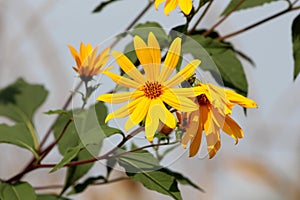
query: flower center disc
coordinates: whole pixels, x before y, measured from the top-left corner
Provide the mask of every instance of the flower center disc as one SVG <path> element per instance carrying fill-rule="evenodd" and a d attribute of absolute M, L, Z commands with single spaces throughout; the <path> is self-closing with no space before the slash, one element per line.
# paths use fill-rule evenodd
<path fill-rule="evenodd" d="M 154 99 L 158 97 L 163 93 L 162 86 L 162 85 L 157 82 L 149 82 L 147 81 L 143 87 L 142 90 L 144 93 L 144 94 L 147 98 Z"/>
<path fill-rule="evenodd" d="M 209 104 L 209 100 L 207 98 L 205 94 L 200 94 L 202 95 L 197 96 L 198 103 L 201 105 L 205 105 Z"/>

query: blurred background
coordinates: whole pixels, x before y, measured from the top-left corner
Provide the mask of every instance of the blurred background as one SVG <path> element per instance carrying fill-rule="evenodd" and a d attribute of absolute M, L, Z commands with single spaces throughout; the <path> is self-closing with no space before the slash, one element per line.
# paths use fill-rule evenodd
<path fill-rule="evenodd" d="M 213 159 L 188 158 L 187 154 L 172 164 L 171 168 L 184 174 L 205 189 L 205 194 L 186 186 L 180 186 L 184 199 L 194 200 L 203 199 L 213 200 L 230 199 L 287 199 L 296 200 L 300 199 L 300 106 L 298 106 L 300 97 L 300 82 L 299 77 L 293 82 L 293 65 L 291 31 L 292 20 L 298 15 L 300 11 L 295 11 L 228 40 L 254 60 L 256 67 L 251 66 L 248 62 L 243 62 L 249 84 L 249 98 L 254 99 L 259 105 L 258 109 L 249 110 L 245 117 L 241 108 L 235 108 L 233 116 L 245 131 L 245 137 L 235 146 L 234 141 L 226 135 L 222 134 L 222 148 Z M 100 13 L 92 14 L 92 10 L 99 4 L 100 0 L 83 1 L 79 0 L 67 0 L 63 1 L 53 0 L 0 0 L 0 88 L 15 81 L 18 77 L 22 77 L 29 82 L 43 84 L 50 92 L 47 101 L 39 110 L 34 120 L 39 122 L 37 131 L 43 134 L 53 119 L 43 114 L 47 110 L 60 108 L 73 87 L 76 75 L 72 68 L 74 62 L 66 45 L 71 44 L 77 49 L 81 41 L 95 45 L 109 39 L 113 35 L 123 32 L 136 14 L 146 6 L 147 1 L 137 0 L 130 0 L 122 1 L 112 4 Z M 145 200 L 164 199 L 170 198 L 145 189 L 140 184 L 129 181 L 124 181 L 107 185 L 90 187 L 85 193 L 75 196 L 74 199 L 103 199 L 107 200 L 122 199 L 141 199 Z M 286 1 L 281 1 L 264 6 L 235 13 L 216 30 L 224 34 L 231 32 L 282 10 L 287 6 Z M 28 152 L 12 146 L 0 144 L 0 178 L 8 178 L 23 168 L 30 156 Z M 167 29 L 185 23 L 179 10 L 172 11 L 168 17 L 163 14 L 163 6 L 159 6 L 159 12 L 152 7 L 139 22 L 158 21 Z M 27 175 L 24 179 L 31 182 L 33 186 L 38 186 L 62 183 L 63 169 L 49 176 L 47 170 L 38 170 Z M 215 23 L 218 16 L 230 0 L 216 1 L 201 25 L 205 29 Z M 60 160 L 53 152 L 46 161 L 52 162 Z M 97 164 L 90 173 L 97 173 Z M 0 117 L 1 123 L 6 121 Z"/>

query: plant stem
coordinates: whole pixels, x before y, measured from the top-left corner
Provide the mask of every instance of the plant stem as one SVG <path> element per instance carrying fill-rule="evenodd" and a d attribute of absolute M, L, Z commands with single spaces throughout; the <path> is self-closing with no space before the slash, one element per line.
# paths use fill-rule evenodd
<path fill-rule="evenodd" d="M 202 20 L 208 11 L 212 4 L 213 0 L 211 0 L 208 4 L 205 9 L 201 15 L 195 23 L 193 27 L 192 27 L 190 31 L 188 31 L 188 34 L 190 34 L 195 31 L 198 25 Z"/>
<path fill-rule="evenodd" d="M 213 32 L 215 29 L 217 27 L 231 15 L 245 0 L 240 0 L 229 12 L 214 25 L 208 30 L 201 35 L 206 36 Z"/>
<path fill-rule="evenodd" d="M 276 18 L 289 12 L 292 11 L 300 9 L 300 6 L 296 7 L 289 7 L 286 9 L 282 11 L 264 19 L 246 27 L 239 30 L 231 33 L 224 36 L 221 36 L 219 37 L 215 39 L 219 41 L 224 41 L 226 39 L 237 35 L 241 33 L 245 32 L 262 24 Z"/>
<path fill-rule="evenodd" d="M 138 21 L 148 10 L 152 5 L 154 2 L 152 0 L 150 1 L 149 1 L 145 8 L 136 16 L 133 20 L 126 28 L 124 32 L 125 32 L 131 29 Z M 111 48 L 113 48 L 121 39 L 121 37 L 117 37 L 113 43 L 112 42 Z"/>

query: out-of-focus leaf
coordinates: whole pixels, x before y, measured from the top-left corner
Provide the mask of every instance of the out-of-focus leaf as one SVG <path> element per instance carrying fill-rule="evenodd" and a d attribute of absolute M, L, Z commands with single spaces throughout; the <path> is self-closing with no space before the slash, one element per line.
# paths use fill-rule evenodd
<path fill-rule="evenodd" d="M 153 33 L 157 39 L 161 47 L 162 48 L 167 46 L 168 44 L 168 37 L 165 31 L 159 23 L 155 22 L 149 22 L 148 20 L 148 22 L 137 24 L 131 32 L 131 35 L 135 36 L 136 35 L 140 36 L 144 41 L 147 41 L 148 36 L 149 32 L 153 32 Z"/>
<path fill-rule="evenodd" d="M 56 171 L 68 163 L 76 157 L 80 151 L 81 149 L 82 151 L 83 147 L 82 145 L 78 145 L 78 146 L 71 148 L 68 149 L 65 153 L 63 159 L 49 172 L 51 173 Z"/>
<path fill-rule="evenodd" d="M 294 66 L 294 80 L 296 79 L 300 71 L 300 15 L 298 15 L 294 20 L 292 26 L 292 34 L 293 48 Z"/>
<path fill-rule="evenodd" d="M 57 195 L 53 194 L 39 194 L 38 193 L 37 198 L 36 200 L 71 200 L 71 199 L 63 197 L 61 197 Z"/>
<path fill-rule="evenodd" d="M 106 181 L 105 177 L 101 176 L 96 176 L 98 177 L 90 177 L 87 179 L 82 183 L 80 183 L 74 186 L 74 188 L 67 194 L 70 195 L 77 194 L 82 192 L 91 184 L 93 184 L 99 181 L 99 180 L 103 180 L 103 182 L 107 182 Z"/>
<path fill-rule="evenodd" d="M 101 12 L 105 7 L 112 3 L 113 3 L 117 1 L 121 1 L 119 0 L 106 0 L 108 1 L 101 2 L 93 11 L 93 13 Z"/>
<path fill-rule="evenodd" d="M 200 66 L 203 70 L 210 71 L 215 78 L 220 84 L 224 83 L 224 85 L 233 89 L 243 95 L 247 97 L 248 85 L 244 71 L 241 63 L 238 59 L 234 51 L 232 49 L 234 48 L 229 44 L 216 41 L 208 37 L 204 37 L 200 35 L 194 35 L 190 37 L 195 41 L 188 40 L 184 43 L 182 49 L 183 53 L 190 53 L 196 58 L 200 59 L 202 62 Z M 209 63 L 212 62 L 204 56 L 207 52 L 209 54 L 216 65 L 217 69 Z M 199 48 L 198 44 L 200 44 L 204 49 Z M 220 80 L 218 76 L 220 73 L 222 80 Z"/>
<path fill-rule="evenodd" d="M 14 184 L 10 184 L 2 183 L 0 185 L 0 199 L 3 200 L 35 200 L 37 197 L 34 190 L 32 186 L 26 182 L 18 182 Z"/>
<path fill-rule="evenodd" d="M 46 99 L 48 93 L 46 89 L 41 85 L 36 85 L 30 84 L 26 82 L 22 79 L 18 79 L 17 81 L 3 89 L 0 90 L 0 115 L 7 117 L 12 120 L 16 122 L 32 123 L 34 114 L 35 112 Z"/>
<path fill-rule="evenodd" d="M 35 148 L 34 141 L 31 134 L 28 129 L 24 123 L 20 123 L 13 126 L 9 126 L 5 124 L 0 124 L 0 143 L 6 143 L 13 144 L 18 146 L 29 150 L 34 153 L 35 157 L 39 157 Z"/>
<path fill-rule="evenodd" d="M 258 6 L 262 6 L 264 4 L 274 2 L 280 0 L 246 0 L 234 11 L 236 11 L 244 9 L 253 8 Z M 222 13 L 221 15 L 225 15 L 229 13 L 240 1 L 241 0 L 231 0 L 229 4 Z"/>

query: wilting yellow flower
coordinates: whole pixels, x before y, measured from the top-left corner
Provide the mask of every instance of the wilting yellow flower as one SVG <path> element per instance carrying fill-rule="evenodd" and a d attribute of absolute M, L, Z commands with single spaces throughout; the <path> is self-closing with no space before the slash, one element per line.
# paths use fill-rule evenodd
<path fill-rule="evenodd" d="M 175 9 L 178 4 L 180 8 L 185 15 L 188 15 L 191 11 L 193 6 L 192 4 L 192 0 L 155 0 L 154 4 L 156 9 L 158 9 L 158 7 L 162 2 L 166 1 L 164 9 L 164 12 L 167 16 L 169 13 L 169 12 Z"/>
<path fill-rule="evenodd" d="M 86 46 L 83 42 L 80 45 L 80 51 L 78 52 L 73 46 L 69 45 L 68 46 L 71 53 L 75 61 L 76 61 L 77 67 L 72 66 L 74 67 L 73 68 L 80 76 L 83 80 L 90 80 L 93 76 L 103 72 L 103 68 L 106 64 L 109 58 L 109 54 L 110 48 L 108 48 L 104 49 L 101 53 L 97 54 L 98 49 L 97 45 L 94 49 L 90 43 L 89 42 Z"/>
<path fill-rule="evenodd" d="M 145 72 L 145 76 L 143 76 L 130 60 L 122 53 L 114 50 L 112 54 L 121 68 L 131 79 L 117 75 L 111 72 L 103 72 L 119 85 L 134 89 L 134 91 L 115 94 L 104 94 L 99 96 L 96 100 L 112 103 L 120 103 L 130 101 L 129 103 L 109 114 L 106 119 L 106 122 L 113 118 L 122 118 L 130 115 L 125 125 L 126 132 L 127 131 L 145 119 L 145 132 L 148 140 L 152 141 L 155 133 L 159 125 L 159 120 L 171 128 L 176 128 L 176 122 L 175 118 L 170 111 L 166 108 L 165 103 L 178 110 L 185 112 L 189 112 L 198 109 L 197 105 L 187 97 L 194 97 L 202 93 L 202 87 L 188 88 L 172 88 L 191 76 L 196 68 L 200 64 L 201 60 L 194 60 L 187 64 L 183 69 L 170 79 L 169 78 L 177 64 L 180 57 L 181 47 L 181 39 L 177 38 L 173 41 L 170 47 L 161 69 L 161 52 L 159 44 L 153 33 L 149 33 L 148 38 L 148 45 L 138 36 L 134 36 L 134 45 L 136 54 Z"/>
<path fill-rule="evenodd" d="M 182 144 L 185 149 L 187 144 L 191 140 L 190 145 L 189 156 L 191 157 L 196 155 L 200 147 L 202 136 L 203 129 L 206 136 L 207 147 L 210 158 L 214 157 L 216 153 L 220 148 L 220 129 L 221 129 L 230 136 L 238 143 L 238 139 L 243 137 L 243 131 L 239 125 L 229 116 L 232 112 L 232 108 L 237 104 L 246 108 L 256 108 L 257 104 L 252 100 L 245 97 L 231 90 L 225 89 L 215 86 L 211 84 L 199 84 L 206 92 L 196 97 L 194 100 L 198 105 L 199 109 L 195 111 L 184 113 L 182 118 L 182 126 L 186 129 L 186 133 L 182 136 Z"/>

